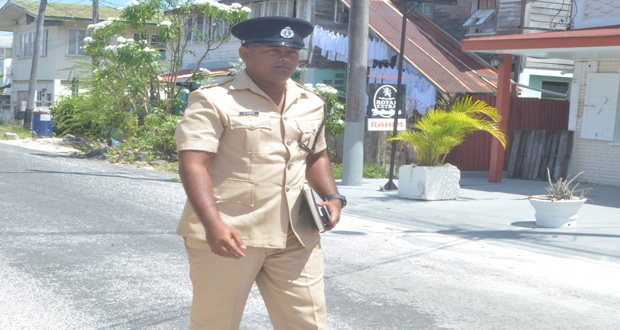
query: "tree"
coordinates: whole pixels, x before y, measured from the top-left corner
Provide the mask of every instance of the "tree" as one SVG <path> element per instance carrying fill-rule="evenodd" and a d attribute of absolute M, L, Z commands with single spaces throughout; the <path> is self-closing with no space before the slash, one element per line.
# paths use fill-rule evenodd
<path fill-rule="evenodd" d="M 197 64 L 188 82 L 192 82 L 205 78 L 205 70 L 200 68 L 209 52 L 216 49 L 229 39 L 230 35 L 228 27 L 248 18 L 249 9 L 238 4 L 224 5 L 212 0 L 148 0 L 142 1 L 132 0 L 124 8 L 120 7 L 120 18 L 89 25 L 90 37 L 86 38 L 83 48 L 85 55 L 97 57 L 97 66 L 87 65 L 86 71 L 92 72 L 91 89 L 101 97 L 109 97 L 119 111 L 129 111 L 137 114 L 139 124 L 143 123 L 148 114 L 160 111 L 174 115 L 175 101 L 181 92 L 176 83 L 177 72 L 183 67 L 183 60 L 186 55 L 195 56 Z M 200 52 L 188 47 L 193 42 L 201 42 Z M 163 51 L 149 45 L 156 39 L 157 43 L 166 47 Z M 128 26 L 134 31 L 134 38 L 126 38 Z"/>
<path fill-rule="evenodd" d="M 6 84 L 8 85 L 0 86 L 0 93 L 4 93 L 4 90 L 11 87 L 11 84 Z M 0 79 L 4 77 L 4 74 L 0 74 Z"/>

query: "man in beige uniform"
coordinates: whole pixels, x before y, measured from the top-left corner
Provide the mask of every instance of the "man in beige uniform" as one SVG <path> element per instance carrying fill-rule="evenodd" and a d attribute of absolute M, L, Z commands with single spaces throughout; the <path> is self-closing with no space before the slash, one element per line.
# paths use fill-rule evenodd
<path fill-rule="evenodd" d="M 332 174 L 323 132 L 324 102 L 319 96 L 304 89 L 290 79 L 298 63 L 299 49 L 303 47 L 303 39 L 313 31 L 313 26 L 306 21 L 287 17 L 264 17 L 247 20 L 234 26 L 231 32 L 243 42 L 238 52 L 247 68 L 233 79 L 218 85 L 202 88 L 190 95 L 188 108 L 177 129 L 177 138 L 181 179 L 188 197 L 177 231 L 185 240 L 194 292 L 191 313 L 191 329 L 238 329 L 247 298 L 254 281 L 260 290 L 275 329 L 323 329 L 327 327 L 324 291 L 322 251 L 319 242 L 320 238 L 302 198 L 302 189 L 305 179 L 323 200 L 333 219 L 325 226 L 330 231 L 339 222 L 341 208 L 347 203 L 344 196 L 339 195 Z"/>

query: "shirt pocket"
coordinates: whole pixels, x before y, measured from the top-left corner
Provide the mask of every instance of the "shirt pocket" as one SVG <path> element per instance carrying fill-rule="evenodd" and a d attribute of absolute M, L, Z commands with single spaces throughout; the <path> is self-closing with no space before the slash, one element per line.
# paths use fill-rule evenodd
<path fill-rule="evenodd" d="M 213 175 L 211 177 L 213 187 L 214 197 L 216 204 L 225 203 L 238 203 L 250 206 L 254 206 L 255 181 L 226 178 Z"/>
<path fill-rule="evenodd" d="M 318 130 L 321 124 L 321 120 L 296 120 L 296 124 L 301 134 L 299 141 L 300 145 L 304 145 L 311 149 L 312 148 L 317 137 Z"/>
<path fill-rule="evenodd" d="M 251 153 L 263 153 L 268 152 L 271 148 L 270 144 L 266 143 L 271 132 L 271 120 L 269 116 L 251 116 L 229 115 L 229 126 L 232 132 L 232 139 L 238 139 L 238 143 L 243 143 L 246 152 Z"/>

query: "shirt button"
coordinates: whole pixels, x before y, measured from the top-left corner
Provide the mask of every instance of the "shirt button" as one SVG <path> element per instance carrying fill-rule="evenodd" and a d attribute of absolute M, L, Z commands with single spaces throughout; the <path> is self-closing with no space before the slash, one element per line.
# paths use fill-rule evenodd
<path fill-rule="evenodd" d="M 255 127 L 256 125 L 256 123 L 252 122 L 250 122 L 249 125 L 251 127 Z"/>
<path fill-rule="evenodd" d="M 287 145 L 289 145 L 289 147 L 292 143 L 292 139 L 288 139 L 287 141 Z"/>
<path fill-rule="evenodd" d="M 287 185 L 285 188 L 285 190 L 287 193 L 290 189 L 291 188 Z"/>
<path fill-rule="evenodd" d="M 214 196 L 214 200 L 217 201 L 221 200 L 220 199 L 220 196 Z"/>
<path fill-rule="evenodd" d="M 317 129 L 316 128 L 312 128 L 312 131 L 315 132 L 316 132 Z"/>
<path fill-rule="evenodd" d="M 287 121 L 285 120 L 287 120 L 287 116 L 285 114 L 283 117 L 283 120 Z"/>
<path fill-rule="evenodd" d="M 293 166 L 293 162 L 292 161 L 288 163 L 288 169 L 291 169 Z"/>

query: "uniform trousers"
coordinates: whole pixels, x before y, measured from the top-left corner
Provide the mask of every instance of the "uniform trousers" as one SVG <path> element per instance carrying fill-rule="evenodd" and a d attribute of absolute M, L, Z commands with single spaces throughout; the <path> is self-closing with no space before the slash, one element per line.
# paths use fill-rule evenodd
<path fill-rule="evenodd" d="M 190 276 L 193 287 L 193 298 L 190 316 L 190 330 L 212 329 L 217 330 L 238 329 L 249 293 L 254 282 L 256 282 L 266 306 L 272 324 L 275 330 L 312 329 L 327 329 L 327 323 L 324 287 L 324 263 L 320 244 L 306 248 L 301 244 L 293 232 L 289 229 L 286 246 L 282 249 L 248 247 L 243 251 L 247 257 L 236 259 L 225 258 L 215 255 L 204 240 L 186 237 L 185 242 L 190 268 Z"/>

